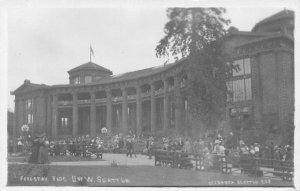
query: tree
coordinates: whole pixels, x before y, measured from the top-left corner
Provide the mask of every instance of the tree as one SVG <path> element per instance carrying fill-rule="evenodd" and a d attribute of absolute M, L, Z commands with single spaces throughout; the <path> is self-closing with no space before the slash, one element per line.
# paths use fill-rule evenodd
<path fill-rule="evenodd" d="M 189 111 L 192 115 L 194 119 L 200 120 L 204 127 L 209 128 L 215 127 L 220 121 L 225 113 L 227 92 L 226 82 L 232 74 L 233 64 L 226 64 L 227 55 L 223 50 L 223 41 L 226 34 L 225 26 L 231 22 L 222 16 L 227 11 L 223 8 L 168 8 L 167 15 L 169 20 L 165 25 L 164 31 L 165 35 L 159 42 L 156 48 L 156 53 L 157 57 L 171 57 L 176 60 L 180 58 L 187 58 L 187 64 L 183 72 L 188 74 L 187 85 L 187 91 L 189 96 L 188 105 Z"/>

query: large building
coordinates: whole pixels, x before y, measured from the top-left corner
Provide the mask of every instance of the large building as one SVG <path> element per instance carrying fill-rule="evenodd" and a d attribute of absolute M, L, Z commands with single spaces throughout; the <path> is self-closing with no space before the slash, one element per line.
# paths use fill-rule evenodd
<path fill-rule="evenodd" d="M 184 134 L 189 130 L 186 125 L 188 113 L 187 96 L 185 92 L 186 75 L 180 75 L 187 60 L 183 59 L 172 64 L 116 75 L 109 70 L 91 62 L 79 66 L 68 71 L 69 75 L 69 84 L 48 86 L 43 84 L 35 84 L 27 80 L 12 93 L 15 97 L 15 124 L 13 132 L 15 136 L 20 134 L 20 127 L 24 124 L 28 124 L 34 133 L 45 132 L 53 139 L 86 134 L 96 135 L 105 126 L 110 133 L 122 132 L 126 134 L 130 131 L 137 134 Z M 233 73 L 233 77 L 227 84 L 229 90 L 233 93 L 228 96 L 227 117 L 233 131 L 240 132 L 251 130 L 266 132 L 273 141 L 282 141 L 279 135 L 287 129 L 294 112 L 294 40 L 293 36 L 294 24 L 294 13 L 288 10 L 284 10 L 257 23 L 250 32 L 240 31 L 234 27 L 230 28 L 224 47 L 231 56 L 230 61 L 239 66 L 240 70 Z"/>

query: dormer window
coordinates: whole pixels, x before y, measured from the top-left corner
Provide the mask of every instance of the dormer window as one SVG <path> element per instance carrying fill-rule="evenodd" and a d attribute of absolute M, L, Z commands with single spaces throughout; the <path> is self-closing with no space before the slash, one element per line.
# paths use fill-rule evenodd
<path fill-rule="evenodd" d="M 91 83 L 92 81 L 92 77 L 90 76 L 85 76 L 85 83 Z"/>
<path fill-rule="evenodd" d="M 74 80 L 74 84 L 80 84 L 80 77 L 75 77 Z"/>

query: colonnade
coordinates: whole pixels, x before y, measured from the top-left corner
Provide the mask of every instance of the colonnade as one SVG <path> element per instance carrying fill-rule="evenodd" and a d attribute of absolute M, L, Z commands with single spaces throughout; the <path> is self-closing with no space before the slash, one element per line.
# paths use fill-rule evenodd
<path fill-rule="evenodd" d="M 150 86 L 150 92 L 147 92 L 147 96 L 143 96 L 142 85 L 137 85 L 130 87 L 135 89 L 134 101 L 135 105 L 135 120 L 136 134 L 140 135 L 142 132 L 142 118 L 143 110 L 148 108 L 143 108 L 142 105 L 143 101 L 150 100 L 150 132 L 148 133 L 154 134 L 156 130 L 156 100 L 158 95 L 155 84 L 155 82 L 149 84 L 145 84 Z M 171 87 L 169 79 L 164 79 L 161 87 L 162 91 L 160 91 L 159 95 L 163 100 L 162 123 L 163 126 L 162 131 L 165 132 L 170 128 L 170 97 L 173 93 L 175 99 L 175 103 L 179 105 L 183 105 L 179 102 L 182 101 L 180 94 L 180 79 L 174 76 Z M 129 102 L 128 87 L 120 85 L 119 90 L 121 90 L 121 99 L 119 104 L 122 106 L 121 113 L 122 118 L 121 122 L 122 128 L 120 131 L 125 134 L 127 134 L 129 130 L 128 123 L 128 110 Z M 106 127 L 108 130 L 108 132 L 112 132 L 113 124 L 113 101 L 112 88 L 104 87 L 106 88 L 101 90 L 106 93 L 106 97 L 102 99 L 102 104 L 106 109 Z M 91 135 L 95 135 L 97 133 L 96 122 L 96 107 L 98 103 L 98 99 L 96 99 L 96 90 L 84 92 L 89 93 L 90 97 L 85 107 L 90 107 L 90 115 L 89 132 Z M 77 137 L 78 133 L 78 115 L 79 105 L 78 94 L 82 92 L 79 92 L 74 91 L 71 93 L 72 97 L 72 120 L 72 135 Z M 59 94 L 53 94 L 52 97 L 52 137 L 56 138 L 58 134 L 58 117 L 59 103 L 58 98 Z M 180 129 L 181 125 L 181 107 L 175 107 L 175 130 Z M 170 87 L 172 88 L 170 91 Z M 132 97 L 131 100 L 132 103 Z"/>

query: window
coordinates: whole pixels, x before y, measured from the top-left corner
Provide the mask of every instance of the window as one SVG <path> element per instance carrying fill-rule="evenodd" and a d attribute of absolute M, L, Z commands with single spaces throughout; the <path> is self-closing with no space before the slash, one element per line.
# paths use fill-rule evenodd
<path fill-rule="evenodd" d="M 30 99 L 26 100 L 27 109 L 31 109 L 33 106 L 32 107 L 33 103 L 33 99 Z"/>
<path fill-rule="evenodd" d="M 251 83 L 251 78 L 247 78 L 246 80 L 245 78 L 245 88 L 246 100 L 252 100 L 252 96 Z"/>
<path fill-rule="evenodd" d="M 75 77 L 74 80 L 74 84 L 80 84 L 80 77 Z"/>
<path fill-rule="evenodd" d="M 235 102 L 239 101 L 243 101 L 245 97 L 244 85 L 243 82 L 245 80 L 234 80 L 233 83 L 233 101 Z"/>
<path fill-rule="evenodd" d="M 238 60 L 234 61 L 233 65 L 238 65 L 239 68 L 238 71 L 233 70 L 233 77 L 231 81 L 227 82 L 227 88 L 228 92 L 227 99 L 228 102 L 237 102 L 241 101 L 252 100 L 252 96 L 251 77 L 251 65 L 250 58 L 245 58 Z"/>
<path fill-rule="evenodd" d="M 237 60 L 233 62 L 233 65 L 238 66 L 237 71 L 235 70 L 233 70 L 233 76 L 236 77 L 234 76 L 239 76 L 244 75 L 251 74 L 251 69 L 250 58 L 246 58 L 238 60 Z"/>
<path fill-rule="evenodd" d="M 33 102 L 34 104 L 33 99 L 27 99 L 26 102 L 26 112 L 25 117 L 27 114 L 27 123 L 29 124 L 33 124 L 33 106 L 34 108 L 33 104 Z"/>
<path fill-rule="evenodd" d="M 67 127 L 68 125 L 68 118 L 63 118 L 65 117 L 61 118 L 61 127 Z"/>
<path fill-rule="evenodd" d="M 239 76 L 244 74 L 244 67 L 243 60 L 238 60 L 234 61 L 233 65 L 235 66 L 239 66 L 234 70 L 233 71 L 233 76 Z"/>
<path fill-rule="evenodd" d="M 228 102 L 235 102 L 248 100 L 252 100 L 251 78 L 247 78 L 245 79 L 233 80 L 229 82 L 227 82 L 227 90 L 229 91 L 227 99 Z"/>
<path fill-rule="evenodd" d="M 244 74 L 246 75 L 247 74 L 251 74 L 251 67 L 250 62 L 250 58 L 246 58 L 245 60 L 244 58 Z"/>
<path fill-rule="evenodd" d="M 29 113 L 28 116 L 27 123 L 29 124 L 33 124 L 33 114 Z"/>
<path fill-rule="evenodd" d="M 90 76 L 85 76 L 85 83 L 91 83 L 92 81 L 92 77 Z"/>

